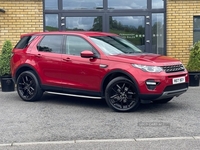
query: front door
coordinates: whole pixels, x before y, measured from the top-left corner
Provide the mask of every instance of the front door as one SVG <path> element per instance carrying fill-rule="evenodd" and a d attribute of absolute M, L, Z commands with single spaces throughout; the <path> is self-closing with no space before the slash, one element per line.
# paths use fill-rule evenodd
<path fill-rule="evenodd" d="M 70 88 L 71 89 L 75 89 L 73 92 L 77 89 L 84 89 L 87 91 L 100 91 L 101 79 L 103 75 L 100 74 L 102 74 L 104 70 L 101 70 L 99 66 L 101 61 L 99 58 L 92 59 L 90 58 L 82 58 L 80 55 L 81 51 L 88 50 L 92 51 L 97 54 L 97 57 L 99 55 L 95 50 L 86 40 L 79 36 L 69 35 L 66 38 L 65 43 L 66 47 L 65 49 L 65 53 L 61 55 L 63 60 L 62 65 L 62 73 L 61 77 L 62 83 L 63 88 L 66 89 Z M 86 94 L 90 94 L 92 93 L 88 93 Z"/>

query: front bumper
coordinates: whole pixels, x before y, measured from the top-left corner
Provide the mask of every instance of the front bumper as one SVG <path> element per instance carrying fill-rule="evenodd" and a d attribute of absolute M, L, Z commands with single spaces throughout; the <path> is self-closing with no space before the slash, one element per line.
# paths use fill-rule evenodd
<path fill-rule="evenodd" d="M 163 99 L 174 97 L 178 97 L 180 95 L 184 93 L 188 90 L 188 83 L 183 83 L 185 84 L 181 84 L 177 86 L 178 85 L 174 86 L 170 86 L 166 87 L 163 93 L 161 94 L 140 94 L 140 98 L 143 100 L 147 100 L 151 101 Z M 179 86 L 179 89 L 175 89 L 175 88 Z"/>
<path fill-rule="evenodd" d="M 169 73 L 162 72 L 160 73 L 150 73 L 139 70 L 135 71 L 130 73 L 134 76 L 135 80 L 138 90 L 140 99 L 145 100 L 152 100 L 150 101 L 168 98 L 181 95 L 182 94 L 187 91 L 189 83 L 189 78 L 188 73 L 186 70 L 184 71 Z M 181 79 L 184 78 L 184 82 L 176 83 L 174 83 L 174 80 L 177 79 Z"/>

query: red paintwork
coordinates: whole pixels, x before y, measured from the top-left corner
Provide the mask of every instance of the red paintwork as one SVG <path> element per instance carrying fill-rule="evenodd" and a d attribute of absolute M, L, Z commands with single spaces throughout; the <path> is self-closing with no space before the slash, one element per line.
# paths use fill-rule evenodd
<path fill-rule="evenodd" d="M 139 64 L 157 66 L 163 66 L 177 64 L 182 64 L 179 60 L 165 56 L 161 56 L 156 54 L 135 54 L 114 55 L 110 56 L 106 55 L 87 37 L 92 36 L 118 36 L 110 33 L 94 32 L 88 32 L 73 31 L 69 32 L 49 32 L 24 34 L 21 37 L 29 35 L 39 35 L 29 46 L 29 47 L 23 50 L 13 49 L 14 55 L 11 60 L 11 64 L 12 76 L 15 78 L 18 67 L 22 65 L 27 64 L 33 67 L 37 72 L 40 78 L 41 83 L 45 85 L 67 88 L 71 89 L 88 90 L 92 91 L 101 92 L 102 88 L 101 88 L 104 77 L 109 73 L 114 70 L 121 70 L 130 75 L 135 79 L 139 89 L 140 94 L 162 94 L 165 87 L 172 84 L 172 78 L 186 76 L 186 82 L 189 82 L 187 70 L 181 72 L 173 73 L 167 73 L 163 72 L 159 73 L 149 73 L 133 67 L 130 63 L 135 63 Z M 36 46 L 45 34 L 69 34 L 76 35 L 80 36 L 84 38 L 98 50 L 101 59 L 95 59 L 83 58 L 79 56 L 75 56 L 64 54 L 60 54 L 39 52 Z M 148 90 L 144 82 L 148 79 L 154 79 L 160 83 L 155 90 Z M 100 68 L 99 65 L 104 64 L 108 66 L 107 68 Z"/>

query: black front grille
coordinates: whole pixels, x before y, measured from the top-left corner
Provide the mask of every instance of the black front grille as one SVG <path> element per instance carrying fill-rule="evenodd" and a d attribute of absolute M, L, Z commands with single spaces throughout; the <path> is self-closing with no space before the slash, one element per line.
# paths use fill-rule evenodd
<path fill-rule="evenodd" d="M 181 64 L 177 65 L 165 66 L 162 67 L 166 73 L 177 72 L 184 71 L 185 69 L 183 65 Z"/>
<path fill-rule="evenodd" d="M 180 84 L 172 85 L 166 87 L 164 91 L 166 92 L 167 91 L 172 91 L 182 89 L 188 88 L 188 83 L 184 83 Z"/>

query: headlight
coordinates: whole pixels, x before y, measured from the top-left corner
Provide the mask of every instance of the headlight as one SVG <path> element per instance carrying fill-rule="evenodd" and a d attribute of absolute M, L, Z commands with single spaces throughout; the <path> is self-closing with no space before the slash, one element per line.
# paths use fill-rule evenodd
<path fill-rule="evenodd" d="M 158 73 L 164 70 L 160 67 L 156 66 L 139 65 L 140 64 L 132 64 L 133 67 L 138 68 L 146 72 L 153 72 Z"/>

